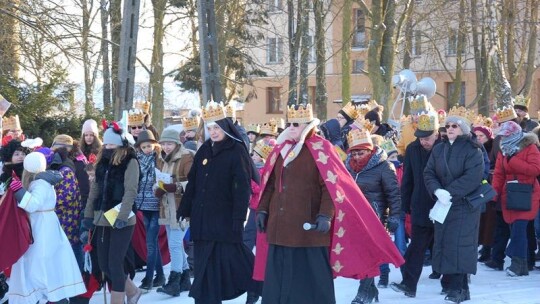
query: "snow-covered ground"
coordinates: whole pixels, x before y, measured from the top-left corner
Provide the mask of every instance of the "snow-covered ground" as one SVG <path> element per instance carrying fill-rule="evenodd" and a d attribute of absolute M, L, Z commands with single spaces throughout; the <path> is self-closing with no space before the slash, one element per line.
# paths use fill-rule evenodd
<path fill-rule="evenodd" d="M 540 304 L 540 270 L 531 271 L 529 276 L 513 278 L 507 276 L 504 271 L 494 271 L 479 263 L 477 275 L 471 277 L 471 300 L 464 303 L 477 304 Z M 445 303 L 444 296 L 440 295 L 441 288 L 438 280 L 429 279 L 428 276 L 431 272 L 431 267 L 424 267 L 418 288 L 416 298 L 409 298 L 388 288 L 379 290 L 379 303 L 422 304 Z M 356 294 L 358 282 L 352 279 L 336 278 L 335 283 L 335 290 L 337 304 L 349 304 Z M 156 293 L 154 288 L 152 292 L 144 294 L 138 303 L 143 304 L 152 303 L 167 304 L 191 304 L 195 301 L 187 296 L 186 292 L 175 298 Z M 398 269 L 392 269 L 390 276 L 390 282 L 400 282 L 401 275 Z M 98 292 L 91 300 L 90 304 L 104 304 L 103 294 Z M 233 300 L 222 302 L 226 304 L 244 304 L 247 297 L 243 296 Z M 139 272 L 134 280 L 138 286 L 145 273 Z M 509 267 L 509 260 L 505 266 Z M 326 304 L 324 303 L 313 303 L 317 304 Z"/>

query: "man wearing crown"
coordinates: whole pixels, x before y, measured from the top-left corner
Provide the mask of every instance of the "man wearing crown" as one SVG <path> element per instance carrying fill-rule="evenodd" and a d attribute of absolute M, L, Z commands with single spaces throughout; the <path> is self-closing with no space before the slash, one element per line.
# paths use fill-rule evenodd
<path fill-rule="evenodd" d="M 522 128 L 524 132 L 530 132 L 540 124 L 530 119 L 528 112 L 528 105 L 531 98 L 525 98 L 524 96 L 518 95 L 515 99 L 514 105 L 514 109 L 517 115 L 517 122 Z"/>
<path fill-rule="evenodd" d="M 341 276 L 357 279 L 378 276 L 379 265 L 388 262 L 399 266 L 403 260 L 369 204 L 350 175 L 330 142 L 315 133 L 319 120 L 313 117 L 311 105 L 290 106 L 287 114 L 288 126 L 277 140 L 277 145 L 270 154 L 263 170 L 260 205 L 257 210 L 257 227 L 260 232 L 265 232 L 269 246 L 267 250 L 258 247 L 255 264 L 266 269 L 255 268 L 255 273 L 264 277 L 263 302 L 271 304 L 335 303 L 333 277 Z"/>

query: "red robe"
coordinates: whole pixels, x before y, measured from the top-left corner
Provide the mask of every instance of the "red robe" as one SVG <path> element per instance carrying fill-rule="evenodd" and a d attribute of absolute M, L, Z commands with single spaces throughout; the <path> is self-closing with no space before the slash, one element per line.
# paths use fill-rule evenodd
<path fill-rule="evenodd" d="M 332 232 L 330 252 L 330 262 L 334 277 L 340 276 L 348 278 L 361 279 L 380 275 L 379 266 L 385 263 L 391 263 L 398 267 L 403 264 L 404 260 L 373 210 L 371 206 L 346 169 L 331 143 L 319 136 L 315 135 L 306 139 L 305 144 L 315 160 L 319 171 L 333 200 L 335 208 L 335 216 L 332 222 Z M 268 246 L 265 234 L 258 233 L 254 273 L 253 278 L 260 281 L 264 280 Z M 271 173 L 285 143 L 276 146 L 267 159 L 264 169 L 264 173 L 261 179 L 261 194 L 263 193 Z"/>

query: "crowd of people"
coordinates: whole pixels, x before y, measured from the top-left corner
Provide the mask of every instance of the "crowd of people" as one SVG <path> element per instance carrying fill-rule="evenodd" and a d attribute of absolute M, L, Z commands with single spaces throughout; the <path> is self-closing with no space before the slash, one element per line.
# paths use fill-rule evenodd
<path fill-rule="evenodd" d="M 88 303 L 94 292 L 102 288 L 110 293 L 110 304 L 143 303 L 143 294 L 153 290 L 176 298 L 184 291 L 199 304 L 221 303 L 247 293 L 246 304 L 261 302 L 271 304 L 336 303 L 333 278 L 340 276 L 358 280 L 358 291 L 351 304 L 363 304 L 379 301 L 379 288 L 389 288 L 414 299 L 424 264 L 432 264 L 430 279 L 440 279 L 442 299 L 457 304 L 475 297 L 468 285 L 479 264 L 511 276 L 527 276 L 540 258 L 540 216 L 540 163 L 539 124 L 529 118 L 527 99 L 517 97 L 514 106 L 498 109 L 493 117 L 484 117 L 462 107 L 436 111 L 424 95 L 410 100 L 410 115 L 402 117 L 400 130 L 382 121 L 384 108 L 373 101 L 345 105 L 334 117 L 322 123 L 314 116 L 310 104 L 287 107 L 286 119 L 241 126 L 232 107 L 212 102 L 182 118 L 181 125 L 168 126 L 160 133 L 150 124 L 150 103 L 138 103 L 121 122 L 85 120 L 78 140 L 67 134 L 57 134 L 49 148 L 38 138 L 26 139 L 17 116 L 3 118 L 0 212 L 11 212 L 10 218 L 20 218 L 16 211 L 23 209 L 31 228 L 31 241 L 15 255 L 19 258 L 6 265 L 1 254 L 0 294 L 11 303 L 35 304 L 43 299 L 51 303 Z M 497 195 L 490 202 L 472 205 L 470 195 L 486 184 L 491 184 Z M 389 282 L 390 263 L 400 269 L 402 281 Z M 145 266 L 144 277 L 138 287 L 133 281 L 136 270 Z M 510 266 L 503 270 L 504 258 L 510 258 Z M 163 266 L 170 263 L 168 279 Z M 435 211 L 445 210 L 443 217 Z"/>

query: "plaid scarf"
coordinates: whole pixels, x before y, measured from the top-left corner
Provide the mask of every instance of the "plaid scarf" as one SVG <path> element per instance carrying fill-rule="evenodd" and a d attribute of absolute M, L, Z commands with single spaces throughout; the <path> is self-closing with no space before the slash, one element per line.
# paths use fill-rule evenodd
<path fill-rule="evenodd" d="M 520 149 L 518 145 L 522 138 L 523 138 L 524 134 L 523 132 L 517 132 L 503 137 L 500 143 L 501 149 L 502 154 L 505 156 L 511 156 L 515 154 Z"/>

